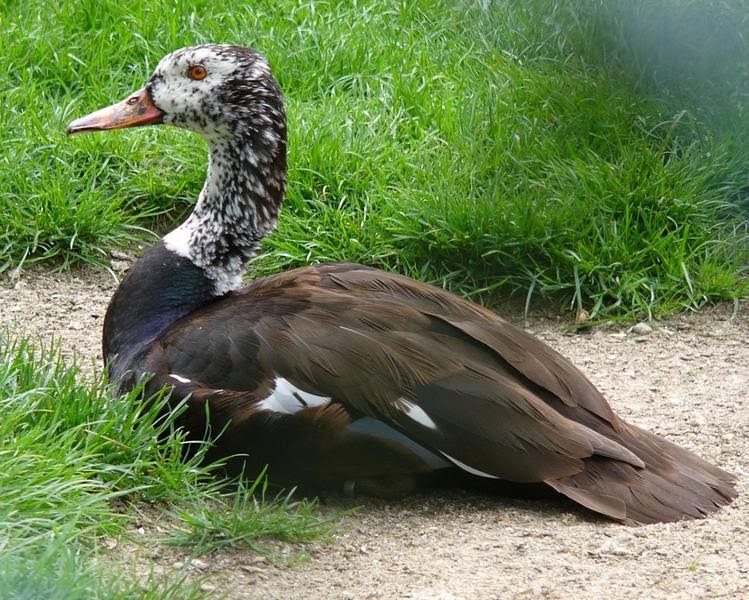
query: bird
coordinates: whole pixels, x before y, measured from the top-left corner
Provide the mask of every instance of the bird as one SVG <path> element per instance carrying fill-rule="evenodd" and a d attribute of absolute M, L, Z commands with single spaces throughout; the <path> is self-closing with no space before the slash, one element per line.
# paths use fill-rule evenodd
<path fill-rule="evenodd" d="M 176 50 L 162 58 L 144 87 L 120 102 L 71 122 L 68 134 L 162 124 L 183 128 L 203 136 L 209 151 L 206 180 L 190 215 L 130 267 L 111 298 L 103 324 L 103 354 L 110 376 L 122 392 L 143 384 L 148 395 L 166 389 L 171 407 L 186 405 L 177 422 L 190 440 L 209 439 L 208 460 L 221 459 L 248 474 L 266 468 L 273 482 L 350 494 L 398 498 L 441 480 L 531 486 L 565 497 L 595 513 L 629 526 L 701 518 L 730 503 L 737 495 L 734 476 L 681 447 L 619 418 L 599 391 L 580 370 L 550 346 L 486 308 L 447 291 L 398 274 L 350 262 L 315 264 L 244 282 L 248 261 L 275 227 L 284 196 L 287 177 L 287 127 L 284 97 L 265 57 L 253 49 L 227 44 L 205 44 Z"/>

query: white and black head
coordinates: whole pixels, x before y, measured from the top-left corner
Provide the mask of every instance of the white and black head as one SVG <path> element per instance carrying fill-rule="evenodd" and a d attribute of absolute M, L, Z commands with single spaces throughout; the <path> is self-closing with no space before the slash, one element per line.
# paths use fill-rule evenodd
<path fill-rule="evenodd" d="M 157 124 L 169 124 L 198 133 L 207 141 L 210 150 L 208 174 L 194 211 L 188 220 L 164 238 L 165 247 L 179 255 L 188 258 L 215 282 L 216 293 L 223 293 L 239 285 L 246 260 L 254 254 L 262 237 L 274 228 L 283 198 L 286 179 L 286 121 L 283 97 L 265 58 L 253 50 L 233 45 L 202 45 L 178 50 L 163 57 L 145 86 L 121 102 L 70 123 L 68 133 L 76 133 Z"/>
<path fill-rule="evenodd" d="M 273 145 L 278 143 L 275 137 L 280 135 L 285 138 L 285 118 L 282 95 L 265 58 L 253 50 L 237 46 L 223 45 L 204 45 L 178 50 L 164 57 L 159 63 L 145 88 L 158 108 L 164 113 L 163 122 L 194 131 L 211 141 L 246 132 L 259 135 L 255 141 Z"/>
<path fill-rule="evenodd" d="M 252 142 L 266 141 L 270 146 L 286 139 L 286 124 L 283 97 L 265 58 L 254 50 L 232 45 L 209 44 L 180 49 L 165 56 L 158 64 L 152 76 L 144 88 L 137 91 L 121 102 L 93 113 L 70 124 L 68 134 L 164 123 L 188 129 L 204 136 L 210 143 L 233 135 L 259 134 L 260 138 Z"/>

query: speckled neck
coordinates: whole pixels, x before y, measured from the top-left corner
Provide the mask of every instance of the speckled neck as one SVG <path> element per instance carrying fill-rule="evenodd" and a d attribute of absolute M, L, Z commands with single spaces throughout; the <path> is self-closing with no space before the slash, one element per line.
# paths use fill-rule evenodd
<path fill-rule="evenodd" d="M 252 120 L 235 125 L 233 134 L 218 136 L 204 135 L 209 146 L 209 161 L 206 181 L 193 212 L 183 224 L 164 237 L 165 247 L 203 270 L 207 278 L 213 282 L 215 295 L 222 295 L 240 286 L 247 262 L 256 252 L 263 237 L 272 231 L 275 226 L 282 203 L 286 179 L 286 129 L 283 111 L 268 112 L 267 108 L 265 114 L 276 118 Z"/>

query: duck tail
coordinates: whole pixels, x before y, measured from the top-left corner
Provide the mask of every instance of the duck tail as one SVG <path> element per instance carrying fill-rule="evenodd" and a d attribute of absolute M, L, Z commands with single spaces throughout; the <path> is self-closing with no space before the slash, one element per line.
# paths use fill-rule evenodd
<path fill-rule="evenodd" d="M 621 422 L 616 440 L 641 459 L 645 466 L 639 467 L 614 459 L 596 455 L 586 459 L 584 469 L 576 474 L 546 481 L 548 485 L 569 498 L 595 511 L 628 525 L 639 525 L 702 518 L 728 504 L 737 496 L 734 476 L 702 459 L 693 453 L 643 429 Z"/>

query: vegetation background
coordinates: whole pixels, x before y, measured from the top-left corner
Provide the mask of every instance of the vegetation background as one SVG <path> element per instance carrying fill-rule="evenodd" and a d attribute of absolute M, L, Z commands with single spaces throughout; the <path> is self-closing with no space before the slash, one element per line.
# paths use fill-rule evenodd
<path fill-rule="evenodd" d="M 290 127 L 290 175 L 286 206 L 277 232 L 267 240 L 253 267 L 261 274 L 315 261 L 353 260 L 402 272 L 490 302 L 513 294 L 528 305 L 537 298 L 600 318 L 637 318 L 749 296 L 749 8 L 745 0 L 522 0 L 492 1 L 422 0 L 212 2 L 207 0 L 152 2 L 5 0 L 0 6 L 0 273 L 38 262 L 61 270 L 83 263 L 106 264 L 112 248 L 148 242 L 183 218 L 200 190 L 205 170 L 205 147 L 189 133 L 164 127 L 66 139 L 65 124 L 142 86 L 158 59 L 175 48 L 208 41 L 250 45 L 268 55 L 287 98 Z M 179 461 L 180 437 L 135 395 L 116 399 L 99 375 L 83 383 L 76 365 L 64 365 L 56 351 L 4 333 L 0 355 L 0 597 L 199 597 L 200 589 L 182 580 L 132 582 L 119 570 L 103 574 L 94 560 L 104 541 L 121 535 L 147 505 L 161 511 L 171 539 L 203 550 L 218 544 L 249 543 L 267 533 L 304 541 L 329 529 L 307 502 L 253 499 L 246 485 L 227 489 L 210 469 Z"/>
<path fill-rule="evenodd" d="M 283 219 L 254 265 L 261 274 L 315 261 L 352 260 L 401 271 L 469 295 L 491 292 L 545 298 L 601 316 L 645 316 L 747 295 L 749 183 L 749 51 L 746 0 L 705 3 L 699 0 L 449 1 L 310 2 L 291 0 L 216 5 L 210 1 L 105 2 L 5 2 L 2 9 L 0 159 L 6 168 L 0 183 L 0 269 L 40 260 L 63 268 L 80 261 L 105 261 L 110 248 L 148 238 L 143 229 L 162 232 L 186 213 L 202 185 L 206 148 L 187 132 L 159 128 L 66 139 L 63 131 L 71 119 L 117 100 L 141 86 L 160 57 L 177 47 L 211 41 L 253 45 L 269 57 L 287 97 L 290 126 L 290 181 Z"/>

